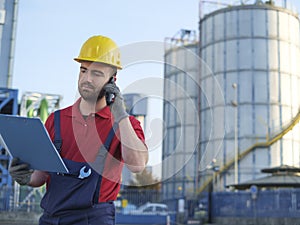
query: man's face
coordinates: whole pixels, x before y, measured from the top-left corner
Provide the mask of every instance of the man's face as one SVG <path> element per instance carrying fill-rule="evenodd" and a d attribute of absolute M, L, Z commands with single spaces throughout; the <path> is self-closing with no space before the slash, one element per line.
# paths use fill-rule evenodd
<path fill-rule="evenodd" d="M 81 62 L 80 71 L 78 82 L 78 89 L 81 96 L 86 101 L 95 103 L 96 101 L 104 96 L 104 92 L 102 90 L 103 86 L 107 83 L 112 75 L 113 71 L 111 67 L 104 64 L 99 63 L 85 62 Z"/>

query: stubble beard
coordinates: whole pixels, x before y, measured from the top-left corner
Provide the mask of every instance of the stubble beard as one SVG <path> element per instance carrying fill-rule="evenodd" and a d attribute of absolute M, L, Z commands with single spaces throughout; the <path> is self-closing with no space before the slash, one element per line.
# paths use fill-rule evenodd
<path fill-rule="evenodd" d="M 79 85 L 78 90 L 79 92 L 81 97 L 86 101 L 91 103 L 95 103 L 100 99 L 105 96 L 105 92 L 102 88 L 100 91 L 87 91 L 83 90 Z"/>

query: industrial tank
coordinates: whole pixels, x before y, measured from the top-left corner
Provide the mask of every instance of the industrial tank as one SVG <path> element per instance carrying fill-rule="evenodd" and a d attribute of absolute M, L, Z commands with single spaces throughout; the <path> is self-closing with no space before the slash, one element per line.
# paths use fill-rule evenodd
<path fill-rule="evenodd" d="M 221 9 L 208 14 L 200 20 L 200 56 L 207 65 L 201 68 L 201 90 L 200 114 L 201 122 L 200 163 L 199 167 L 200 187 L 202 187 L 213 176 L 214 190 L 224 190 L 228 185 L 254 179 L 264 175 L 259 172 L 263 168 L 283 165 L 300 166 L 300 155 L 298 115 L 300 102 L 300 72 L 299 19 L 297 15 L 287 9 L 268 4 L 263 4 L 258 0 L 259 4 L 234 6 Z M 222 92 L 222 99 L 216 92 Z"/>
<path fill-rule="evenodd" d="M 18 0 L 5 1 L 1 0 L 0 3 L 0 69 L 1 67 L 0 74 L 0 88 L 12 88 L 12 74 L 14 55 L 15 36 L 16 30 L 17 18 Z"/>
<path fill-rule="evenodd" d="M 166 38 L 165 42 L 166 46 L 164 56 L 165 60 L 164 73 L 164 103 L 163 107 L 164 111 L 163 117 L 165 125 L 164 128 L 163 151 L 162 176 L 163 183 L 162 186 L 164 201 L 168 202 L 171 208 L 177 205 L 176 201 L 184 196 L 191 199 L 194 194 L 196 189 L 196 181 L 198 166 L 198 158 L 199 122 L 199 84 L 198 43 L 195 31 L 186 30 L 182 30 L 172 38 Z"/>

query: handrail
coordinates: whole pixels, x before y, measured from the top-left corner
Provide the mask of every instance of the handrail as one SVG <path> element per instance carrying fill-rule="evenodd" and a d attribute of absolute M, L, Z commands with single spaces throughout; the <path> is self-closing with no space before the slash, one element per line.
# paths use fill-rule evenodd
<path fill-rule="evenodd" d="M 252 151 L 257 148 L 262 148 L 271 146 L 273 144 L 279 140 L 287 133 L 293 129 L 300 120 L 300 109 L 297 114 L 287 126 L 279 133 L 275 135 L 272 139 L 268 140 L 265 142 L 258 142 L 254 144 L 247 149 L 243 152 L 238 155 L 238 161 L 239 161 Z M 203 192 L 208 185 L 215 179 L 215 177 L 226 171 L 234 164 L 235 160 L 234 158 L 232 159 L 218 171 L 213 174 L 198 190 L 197 193 L 199 193 Z"/>

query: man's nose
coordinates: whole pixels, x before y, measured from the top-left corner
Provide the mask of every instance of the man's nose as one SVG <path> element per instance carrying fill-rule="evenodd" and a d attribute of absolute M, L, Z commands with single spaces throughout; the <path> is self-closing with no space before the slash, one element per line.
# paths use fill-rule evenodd
<path fill-rule="evenodd" d="M 92 82 L 93 78 L 92 79 L 92 75 L 90 71 L 88 71 L 85 73 L 84 80 L 85 80 L 89 82 Z"/>

